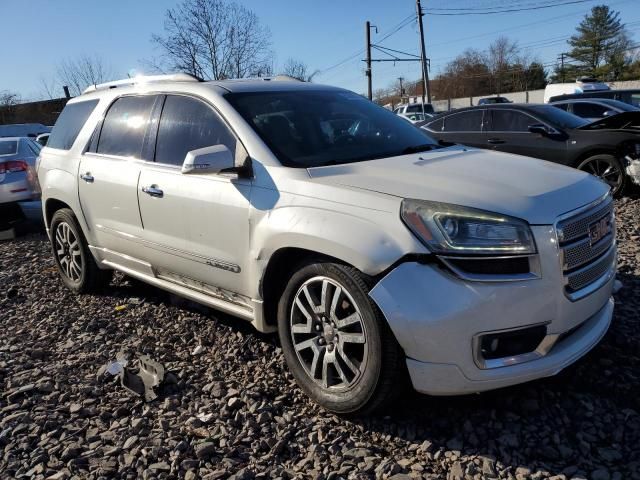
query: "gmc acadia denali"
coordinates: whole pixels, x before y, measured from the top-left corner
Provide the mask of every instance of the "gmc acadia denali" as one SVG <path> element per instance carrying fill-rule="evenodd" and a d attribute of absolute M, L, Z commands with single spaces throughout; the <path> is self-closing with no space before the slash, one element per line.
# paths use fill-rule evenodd
<path fill-rule="evenodd" d="M 47 229 L 62 282 L 79 294 L 108 283 L 112 269 L 246 320 L 262 332 L 278 331 L 286 361 L 300 387 L 324 408 L 337 413 L 367 413 L 390 402 L 407 372 L 415 390 L 434 395 L 456 395 L 493 389 L 556 374 L 594 347 L 606 332 L 613 314 L 612 286 L 617 266 L 613 204 L 607 185 L 592 175 L 552 163 L 508 154 L 437 144 L 425 132 L 353 92 L 280 78 L 203 82 L 183 73 L 169 76 L 135 78 L 91 87 L 67 104 L 41 154 L 38 170 Z"/>

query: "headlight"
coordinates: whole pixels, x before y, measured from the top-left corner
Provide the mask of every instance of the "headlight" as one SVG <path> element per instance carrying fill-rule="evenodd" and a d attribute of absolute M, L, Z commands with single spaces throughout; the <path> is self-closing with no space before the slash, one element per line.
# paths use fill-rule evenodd
<path fill-rule="evenodd" d="M 486 211 L 443 203 L 408 199 L 402 201 L 401 214 L 402 219 L 417 237 L 434 253 L 455 254 L 519 254 L 524 255 L 537 253 L 532 233 L 527 223 L 520 219 Z"/>

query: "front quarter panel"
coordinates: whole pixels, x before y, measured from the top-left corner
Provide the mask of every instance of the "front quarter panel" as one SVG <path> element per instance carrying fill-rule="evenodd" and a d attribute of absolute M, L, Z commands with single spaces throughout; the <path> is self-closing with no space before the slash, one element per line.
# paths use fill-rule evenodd
<path fill-rule="evenodd" d="M 254 278 L 261 279 L 271 256 L 280 249 L 293 247 L 333 257 L 355 267 L 364 273 L 373 276 L 383 272 L 401 258 L 409 253 L 428 253 L 425 247 L 413 236 L 400 219 L 400 199 L 379 194 L 317 184 L 310 182 L 300 182 L 299 188 L 303 189 L 307 194 L 256 188 L 252 194 L 252 204 L 257 205 L 266 205 L 277 199 L 273 208 L 266 210 L 254 209 L 251 216 L 254 223 L 252 239 L 251 255 L 254 259 Z M 254 298 L 259 298 L 259 292 L 253 291 Z M 343 203 L 348 198 L 351 203 Z"/>

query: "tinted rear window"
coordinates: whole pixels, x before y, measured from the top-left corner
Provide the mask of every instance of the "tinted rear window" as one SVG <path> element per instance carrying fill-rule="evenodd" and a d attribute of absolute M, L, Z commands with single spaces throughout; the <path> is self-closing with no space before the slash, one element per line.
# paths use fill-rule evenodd
<path fill-rule="evenodd" d="M 67 150 L 71 148 L 84 124 L 97 105 L 98 100 L 85 101 L 69 104 L 64 108 L 57 121 L 52 131 L 48 141 L 47 146 L 53 148 Z"/>
<path fill-rule="evenodd" d="M 157 96 L 148 95 L 146 96 L 131 96 L 118 98 L 109 109 L 104 120 L 98 143 L 97 152 L 104 154 L 137 158 L 141 157 L 144 138 L 150 118 L 152 109 Z"/>
<path fill-rule="evenodd" d="M 466 112 L 456 113 L 444 118 L 444 132 L 480 132 L 482 128 L 483 116 L 483 110 L 474 110 Z"/>
<path fill-rule="evenodd" d="M 4 141 L 0 140 L 0 155 L 12 155 L 16 153 L 17 153 L 17 145 L 18 145 L 17 141 L 13 140 L 6 140 Z"/>

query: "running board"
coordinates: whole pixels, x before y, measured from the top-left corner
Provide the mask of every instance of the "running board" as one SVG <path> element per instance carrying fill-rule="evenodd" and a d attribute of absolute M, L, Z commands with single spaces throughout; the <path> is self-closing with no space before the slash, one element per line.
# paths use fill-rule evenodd
<path fill-rule="evenodd" d="M 261 333 L 271 333 L 276 331 L 275 327 L 266 323 L 262 309 L 262 301 L 250 300 L 254 307 L 235 304 L 191 289 L 171 281 L 156 277 L 152 266 L 146 262 L 102 248 L 92 246 L 88 247 L 101 259 L 101 264 L 107 267 L 121 272 L 154 286 L 191 300 L 250 322 Z M 112 259 L 104 259 L 105 255 Z M 120 261 L 113 261 L 114 257 Z"/>

